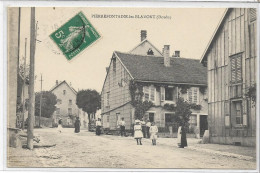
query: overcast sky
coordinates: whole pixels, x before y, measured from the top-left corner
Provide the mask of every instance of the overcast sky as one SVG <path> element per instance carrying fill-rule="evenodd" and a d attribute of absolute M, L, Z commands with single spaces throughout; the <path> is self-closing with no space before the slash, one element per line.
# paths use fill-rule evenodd
<path fill-rule="evenodd" d="M 200 59 L 225 10 L 226 9 L 213 9 L 199 8 L 195 9 L 187 8 L 169 8 L 165 9 L 149 8 L 63 8 L 59 7 L 55 8 L 44 7 L 46 8 L 36 8 L 36 20 L 38 21 L 37 40 L 35 60 L 35 73 L 37 76 L 35 86 L 36 91 L 40 91 L 40 74 L 43 74 L 43 90 L 50 90 L 54 85 L 56 80 L 62 81 L 65 80 L 73 86 L 76 90 L 81 89 L 86 89 L 91 88 L 101 92 L 106 73 L 106 68 L 109 64 L 113 51 L 127 52 L 140 43 L 140 30 L 147 30 L 147 37 L 160 51 L 166 43 L 170 46 L 171 56 L 175 50 L 180 50 L 182 57 Z M 80 11 L 82 11 L 88 19 L 97 30 L 102 37 L 97 42 L 86 49 L 79 55 L 69 61 L 60 52 L 58 48 L 49 37 L 51 33 Z M 27 48 L 27 60 L 29 63 L 30 17 L 30 8 L 22 8 L 21 13 L 21 31 L 20 56 L 24 58 L 24 40 L 28 37 Z M 172 19 L 116 19 L 92 18 L 92 14 L 143 15 L 155 15 L 170 16 Z"/>

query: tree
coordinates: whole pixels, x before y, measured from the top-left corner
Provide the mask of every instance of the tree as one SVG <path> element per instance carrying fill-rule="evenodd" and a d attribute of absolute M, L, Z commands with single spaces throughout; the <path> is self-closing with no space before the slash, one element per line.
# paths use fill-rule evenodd
<path fill-rule="evenodd" d="M 185 101 L 184 100 L 184 99 L 180 97 L 179 99 L 178 97 L 178 100 L 176 104 L 176 120 L 180 125 L 185 127 L 187 129 L 189 125 L 189 122 L 188 124 L 190 117 L 191 113 L 192 113 L 190 109 L 191 109 L 191 107 L 189 103 Z"/>
<path fill-rule="evenodd" d="M 43 117 L 50 118 L 56 109 L 57 99 L 56 95 L 49 91 L 42 91 L 42 103 L 41 116 Z M 35 96 L 35 116 L 39 116 L 40 114 L 40 98 L 41 92 L 37 92 Z"/>
<path fill-rule="evenodd" d="M 101 107 L 101 97 L 99 93 L 95 90 L 88 89 L 86 90 L 80 90 L 77 94 L 76 102 L 77 106 L 83 110 L 83 111 L 87 112 L 88 116 L 88 119 L 90 123 L 90 115 L 93 114 L 95 115 L 97 110 L 99 110 Z"/>

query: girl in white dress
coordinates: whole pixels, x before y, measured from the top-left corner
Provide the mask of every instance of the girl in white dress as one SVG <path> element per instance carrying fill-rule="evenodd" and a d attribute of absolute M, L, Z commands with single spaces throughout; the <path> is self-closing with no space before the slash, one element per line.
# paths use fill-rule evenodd
<path fill-rule="evenodd" d="M 138 120 L 135 121 L 134 132 L 134 138 L 136 139 L 137 143 L 138 146 L 139 144 L 142 145 L 142 144 L 141 140 L 143 136 L 142 129 L 141 124 L 140 126 L 140 121 Z"/>
<path fill-rule="evenodd" d="M 152 145 L 156 145 L 157 136 L 158 130 L 158 129 L 154 122 L 153 122 L 149 130 L 150 134 L 150 138 L 152 141 Z"/>
<path fill-rule="evenodd" d="M 62 131 L 62 122 L 61 118 L 58 122 L 58 132 L 61 133 Z"/>

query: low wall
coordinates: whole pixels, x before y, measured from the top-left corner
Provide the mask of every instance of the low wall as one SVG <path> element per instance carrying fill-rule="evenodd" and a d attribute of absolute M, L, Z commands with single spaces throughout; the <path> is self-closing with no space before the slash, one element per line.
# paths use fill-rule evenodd
<path fill-rule="evenodd" d="M 255 147 L 256 145 L 256 137 L 210 137 L 210 143 L 225 144 L 234 145 L 235 143 L 239 143 L 242 145 L 240 146 L 244 146 Z"/>
<path fill-rule="evenodd" d="M 52 127 L 53 121 L 53 119 L 51 118 L 41 117 L 41 126 L 48 127 Z M 39 116 L 35 116 L 35 122 L 36 124 L 34 125 L 39 126 Z"/>

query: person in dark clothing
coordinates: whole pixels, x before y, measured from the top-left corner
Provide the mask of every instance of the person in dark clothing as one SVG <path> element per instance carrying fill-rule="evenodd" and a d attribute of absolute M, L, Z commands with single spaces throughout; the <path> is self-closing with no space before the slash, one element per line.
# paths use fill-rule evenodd
<path fill-rule="evenodd" d="M 80 131 L 80 122 L 79 117 L 77 117 L 74 125 L 75 125 L 75 133 L 79 133 Z"/>
<path fill-rule="evenodd" d="M 98 120 L 96 122 L 96 135 L 98 135 L 98 137 L 101 133 L 101 120 L 99 117 Z"/>
<path fill-rule="evenodd" d="M 180 148 L 182 148 L 187 147 L 187 142 L 186 135 L 186 131 L 184 126 L 182 126 L 181 129 L 181 143 Z"/>
<path fill-rule="evenodd" d="M 146 139 L 146 124 L 144 120 L 143 119 L 142 117 L 141 122 L 141 127 L 144 139 L 145 137 Z"/>

